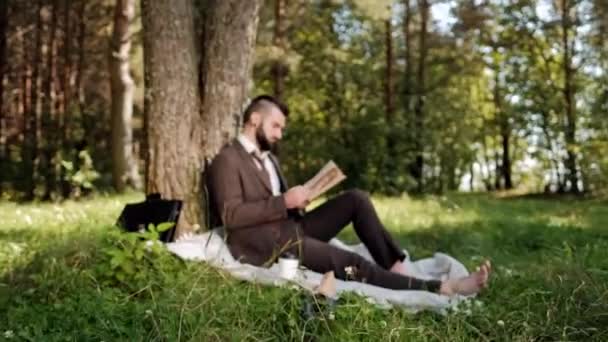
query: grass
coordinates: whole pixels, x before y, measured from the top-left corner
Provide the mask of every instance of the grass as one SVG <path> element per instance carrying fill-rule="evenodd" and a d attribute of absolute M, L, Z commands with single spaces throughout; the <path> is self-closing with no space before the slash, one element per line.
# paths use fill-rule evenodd
<path fill-rule="evenodd" d="M 243 340 L 270 341 L 308 340 L 331 341 L 383 340 L 388 341 L 451 341 L 608 340 L 608 232 L 604 224 L 608 221 L 608 203 L 598 200 L 551 200 L 519 198 L 496 199 L 490 195 L 456 195 L 421 199 L 399 198 L 374 198 L 380 216 L 414 259 L 429 256 L 435 251 L 448 252 L 472 268 L 484 258 L 491 258 L 495 268 L 490 289 L 479 298 L 481 303 L 463 307 L 444 316 L 429 312 L 409 314 L 400 309 L 380 310 L 353 294 L 342 298 L 332 320 L 321 317 L 306 321 L 300 313 L 304 296 L 295 289 L 266 287 L 240 282 L 204 264 L 183 262 L 164 252 L 140 261 L 138 278 L 121 283 L 108 272 L 111 259 L 104 250 L 117 244 L 112 226 L 124 203 L 142 199 L 140 194 L 121 196 L 101 196 L 82 202 L 22 205 L 0 202 L 0 340 L 63 341 L 239 341 Z M 346 231 L 340 236 L 347 240 L 356 240 L 352 231 Z"/>

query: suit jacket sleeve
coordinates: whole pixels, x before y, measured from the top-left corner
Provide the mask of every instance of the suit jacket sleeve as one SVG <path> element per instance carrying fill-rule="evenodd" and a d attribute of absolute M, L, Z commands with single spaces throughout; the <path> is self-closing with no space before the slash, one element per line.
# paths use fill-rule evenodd
<path fill-rule="evenodd" d="M 265 199 L 254 201 L 245 201 L 239 168 L 236 161 L 225 154 L 220 153 L 215 159 L 211 166 L 210 175 L 211 195 L 223 223 L 227 229 L 234 229 L 243 228 L 287 218 L 287 209 L 286 209 L 283 196 L 272 196 Z"/>

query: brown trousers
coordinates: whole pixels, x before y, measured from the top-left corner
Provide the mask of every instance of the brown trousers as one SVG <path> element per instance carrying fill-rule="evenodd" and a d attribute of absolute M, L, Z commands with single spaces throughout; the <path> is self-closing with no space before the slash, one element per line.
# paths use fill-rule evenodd
<path fill-rule="evenodd" d="M 312 270 L 321 273 L 333 271 L 338 279 L 359 281 L 390 289 L 401 289 L 424 290 L 438 292 L 441 282 L 433 280 L 427 281 L 401 275 L 387 270 L 398 260 L 402 260 L 406 257 L 381 223 L 373 206 L 367 194 L 358 190 L 349 190 L 335 197 L 305 215 L 300 219 L 295 238 L 299 243 L 292 246 L 289 251 L 299 256 L 303 265 Z M 357 254 L 330 245 L 328 241 L 335 237 L 348 223 L 352 223 L 359 238 L 368 249 L 376 264 L 369 261 Z M 282 236 L 283 243 L 294 242 L 294 231 Z"/>

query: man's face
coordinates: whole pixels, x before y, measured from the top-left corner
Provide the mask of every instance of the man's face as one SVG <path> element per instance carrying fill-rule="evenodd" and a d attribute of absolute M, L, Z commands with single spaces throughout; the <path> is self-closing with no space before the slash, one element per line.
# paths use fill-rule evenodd
<path fill-rule="evenodd" d="M 262 120 L 261 125 L 259 125 L 256 131 L 256 138 L 261 151 L 269 151 L 274 149 L 279 141 L 282 139 L 283 130 L 285 127 L 286 119 L 282 112 L 277 107 L 273 107 L 268 111 L 262 115 Z"/>

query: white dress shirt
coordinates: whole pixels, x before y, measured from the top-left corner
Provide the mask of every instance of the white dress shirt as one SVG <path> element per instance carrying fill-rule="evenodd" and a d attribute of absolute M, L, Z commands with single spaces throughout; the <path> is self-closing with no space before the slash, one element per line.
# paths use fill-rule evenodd
<path fill-rule="evenodd" d="M 243 134 L 240 134 L 237 139 L 245 149 L 248 154 L 258 154 L 260 155 L 264 165 L 260 165 L 259 161 L 252 155 L 252 158 L 260 170 L 263 166 L 269 175 L 271 187 L 273 196 L 277 196 L 281 194 L 280 187 L 280 180 L 278 174 L 278 172 L 269 156 L 269 151 L 260 152 L 256 144 Z"/>

